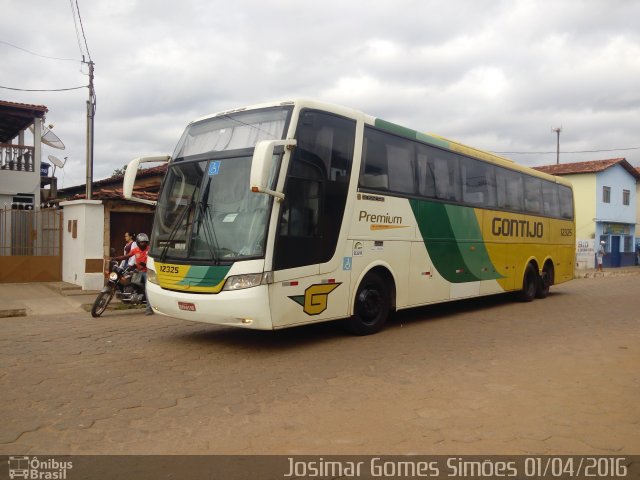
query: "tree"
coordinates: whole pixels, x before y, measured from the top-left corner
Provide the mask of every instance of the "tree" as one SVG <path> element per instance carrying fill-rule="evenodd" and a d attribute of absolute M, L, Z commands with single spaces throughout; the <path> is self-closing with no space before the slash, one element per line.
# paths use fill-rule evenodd
<path fill-rule="evenodd" d="M 112 173 L 112 177 L 120 176 L 124 176 L 127 167 L 126 163 L 123 167 L 115 169 Z"/>

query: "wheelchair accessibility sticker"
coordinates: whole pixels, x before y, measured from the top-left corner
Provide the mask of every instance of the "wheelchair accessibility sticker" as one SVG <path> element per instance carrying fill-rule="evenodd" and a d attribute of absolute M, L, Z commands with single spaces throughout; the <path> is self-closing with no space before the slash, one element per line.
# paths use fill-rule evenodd
<path fill-rule="evenodd" d="M 218 175 L 219 173 L 220 166 L 221 162 L 219 161 L 214 161 L 209 164 L 208 173 L 208 175 L 211 176 Z"/>
<path fill-rule="evenodd" d="M 289 296 L 290 299 L 303 306 L 303 311 L 308 315 L 317 315 L 325 311 L 328 306 L 328 295 L 335 290 L 342 283 L 323 283 L 309 286 L 305 291 L 304 295 Z"/>

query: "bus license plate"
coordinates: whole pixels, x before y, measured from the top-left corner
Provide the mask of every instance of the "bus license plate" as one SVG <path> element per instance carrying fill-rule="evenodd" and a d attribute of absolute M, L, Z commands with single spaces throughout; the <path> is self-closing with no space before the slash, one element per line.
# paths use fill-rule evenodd
<path fill-rule="evenodd" d="M 196 311 L 196 307 L 194 303 L 180 302 L 178 302 L 178 306 L 180 310 L 191 311 Z"/>

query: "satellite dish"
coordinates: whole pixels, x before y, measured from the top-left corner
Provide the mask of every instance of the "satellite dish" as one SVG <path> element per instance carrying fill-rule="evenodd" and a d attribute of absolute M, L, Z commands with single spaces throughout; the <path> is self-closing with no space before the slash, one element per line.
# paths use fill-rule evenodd
<path fill-rule="evenodd" d="M 44 144 L 49 146 L 53 148 L 64 150 L 66 145 L 61 141 L 59 137 L 50 130 L 43 126 L 42 129 L 41 142 Z M 34 127 L 32 123 L 29 127 L 29 130 L 34 134 Z"/>
<path fill-rule="evenodd" d="M 63 168 L 66 163 L 67 158 L 66 156 L 64 161 L 63 161 L 53 155 L 49 155 L 48 158 L 54 166 L 54 170 L 53 171 L 52 176 L 55 176 L 56 167 Z"/>
<path fill-rule="evenodd" d="M 46 130 L 48 131 L 44 132 L 41 138 L 41 142 L 53 148 L 64 150 L 65 146 L 58 136 L 54 134 L 51 130 Z"/>

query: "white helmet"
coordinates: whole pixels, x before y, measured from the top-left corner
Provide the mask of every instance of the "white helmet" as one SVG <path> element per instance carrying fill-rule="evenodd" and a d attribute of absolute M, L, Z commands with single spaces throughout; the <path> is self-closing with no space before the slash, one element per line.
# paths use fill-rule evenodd
<path fill-rule="evenodd" d="M 149 239 L 147 235 L 145 233 L 141 233 L 137 235 L 136 240 L 137 243 L 141 243 L 144 242 L 149 243 Z"/>

